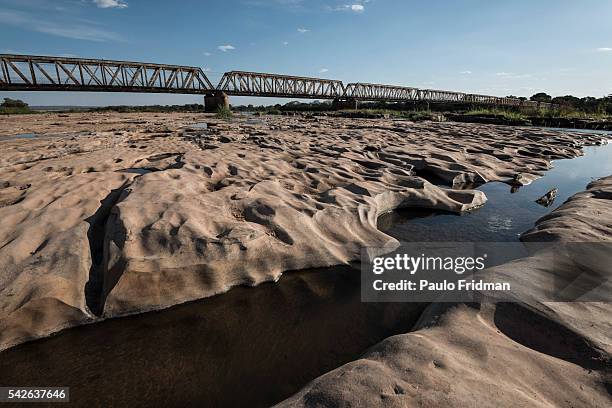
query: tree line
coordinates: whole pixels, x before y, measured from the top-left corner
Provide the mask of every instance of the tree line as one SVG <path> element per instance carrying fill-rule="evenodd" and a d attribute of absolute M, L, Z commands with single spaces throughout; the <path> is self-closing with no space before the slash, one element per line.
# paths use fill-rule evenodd
<path fill-rule="evenodd" d="M 553 97 L 543 92 L 535 94 L 529 98 L 532 101 L 546 102 L 559 105 L 563 109 L 587 113 L 596 114 L 612 114 L 612 94 L 601 98 L 598 98 L 589 96 L 580 98 L 570 95 Z"/>
<path fill-rule="evenodd" d="M 553 97 L 547 93 L 541 92 L 535 94 L 528 98 L 522 96 L 517 99 L 551 103 L 560 106 L 561 110 L 567 112 L 580 112 L 588 114 L 612 115 L 612 94 L 599 98 L 589 96 L 580 98 L 570 95 Z M 261 112 L 270 111 L 323 111 L 332 109 L 331 102 L 314 100 L 310 102 L 291 101 L 283 105 L 279 104 L 266 106 L 256 106 L 252 105 L 232 106 L 232 110 L 241 111 Z M 96 111 L 141 112 L 187 112 L 202 111 L 205 107 L 200 104 L 181 105 L 125 106 L 114 106 L 91 108 L 87 110 Z M 4 98 L 4 102 L 0 103 L 0 113 L 32 113 L 27 103 L 17 99 Z M 360 104 L 363 108 L 378 109 L 388 108 L 402 110 L 409 110 L 414 107 L 409 104 L 390 104 L 382 102 L 368 102 Z M 461 105 L 455 105 L 445 104 L 434 110 L 461 111 L 466 108 Z M 509 97 L 518 98 L 511 94 Z"/>

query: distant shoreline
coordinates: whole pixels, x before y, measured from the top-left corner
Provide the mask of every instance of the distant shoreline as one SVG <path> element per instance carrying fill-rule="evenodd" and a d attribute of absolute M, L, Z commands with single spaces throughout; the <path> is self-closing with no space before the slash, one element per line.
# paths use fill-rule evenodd
<path fill-rule="evenodd" d="M 582 129 L 612 131 L 612 119 L 601 119 L 594 117 L 577 118 L 560 116 L 542 117 L 520 113 L 492 110 L 458 112 L 436 111 L 407 111 L 387 109 L 365 109 L 336 111 L 323 109 L 315 110 L 283 110 L 260 106 L 256 107 L 239 105 L 231 108 L 237 113 L 281 115 L 314 115 L 333 116 L 353 118 L 393 118 L 420 121 L 425 120 L 491 124 L 495 125 L 549 127 L 572 129 Z M 122 112 L 203 112 L 203 105 L 193 104 L 189 105 L 128 105 L 106 106 L 30 106 L 31 113 L 70 113 L 94 111 L 101 112 L 111 111 Z"/>

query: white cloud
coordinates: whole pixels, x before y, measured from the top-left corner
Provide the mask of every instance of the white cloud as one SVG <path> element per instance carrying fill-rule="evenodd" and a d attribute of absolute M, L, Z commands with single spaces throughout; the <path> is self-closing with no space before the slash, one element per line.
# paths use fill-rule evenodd
<path fill-rule="evenodd" d="M 203 55 L 206 56 L 211 56 L 211 53 L 209 52 L 204 52 Z"/>
<path fill-rule="evenodd" d="M 326 68 L 322 68 L 317 72 L 321 73 L 325 73 L 329 71 L 330 70 Z"/>
<path fill-rule="evenodd" d="M 334 8 L 331 8 L 331 10 L 340 11 L 350 11 L 354 12 L 359 13 L 363 12 L 365 9 L 364 5 L 360 4 L 344 4 L 346 5 L 341 5 Z"/>
<path fill-rule="evenodd" d="M 228 45 L 221 45 L 217 47 L 220 51 L 225 52 L 229 51 L 230 50 L 235 50 L 235 47 L 231 45 L 227 44 Z"/>
<path fill-rule="evenodd" d="M 601 47 L 596 49 L 598 50 L 596 51 L 603 52 L 612 52 L 612 47 Z"/>
<path fill-rule="evenodd" d="M 283 44 L 285 46 L 287 46 L 289 43 L 290 42 L 284 41 Z"/>
<path fill-rule="evenodd" d="M 72 25 L 67 23 L 53 22 L 47 19 L 40 19 L 27 13 L 5 10 L 0 10 L 0 23 L 11 25 L 37 32 L 62 37 L 75 39 L 101 42 L 106 41 L 121 41 L 121 37 L 115 33 L 96 27 L 91 23 L 85 24 L 76 24 Z"/>
<path fill-rule="evenodd" d="M 125 2 L 121 0 L 93 0 L 94 4 L 95 3 L 98 8 L 127 8 L 128 4 Z"/>
<path fill-rule="evenodd" d="M 207 67 L 205 67 L 201 69 L 205 72 L 211 72 L 211 68 Z"/>
<path fill-rule="evenodd" d="M 298 32 L 303 34 L 304 33 L 308 32 L 311 30 L 304 28 L 297 28 L 297 30 Z"/>
<path fill-rule="evenodd" d="M 460 74 L 468 75 L 473 73 L 471 72 L 473 71 L 468 70 L 464 70 L 466 71 L 461 71 Z"/>
<path fill-rule="evenodd" d="M 530 78 L 533 76 L 530 74 L 520 74 L 505 72 L 498 72 L 494 75 L 501 77 L 511 79 L 519 79 Z"/>

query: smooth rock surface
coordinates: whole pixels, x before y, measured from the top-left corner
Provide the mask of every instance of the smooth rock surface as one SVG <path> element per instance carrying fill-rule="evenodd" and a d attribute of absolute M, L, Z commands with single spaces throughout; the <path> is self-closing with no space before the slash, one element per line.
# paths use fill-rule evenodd
<path fill-rule="evenodd" d="M 422 207 L 462 212 L 484 204 L 487 198 L 480 191 L 443 188 L 430 183 L 443 181 L 447 186 L 496 180 L 512 183 L 518 173 L 522 182 L 528 182 L 550 167 L 550 160 L 580 155 L 580 145 L 597 141 L 596 137 L 535 129 L 463 124 L 327 118 L 267 117 L 260 121 L 240 117 L 228 123 L 203 114 L 154 114 L 80 113 L 60 117 L 56 114 L 0 117 L 0 143 L 4 152 L 0 159 L 0 220 L 0 263 L 0 350 L 71 326 L 110 317 L 161 308 L 223 292 L 236 285 L 252 285 L 276 279 L 286 270 L 343 264 L 357 259 L 362 246 L 392 247 L 398 243 L 375 228 L 378 215 L 399 207 Z M 36 138 L 10 139 L 11 134 L 36 133 Z M 208 129 L 189 127 L 204 120 Z"/>
<path fill-rule="evenodd" d="M 420 406 L 501 407 L 548 407 L 552 406 L 603 407 L 610 405 L 612 335 L 612 302 L 543 302 L 541 292 L 551 289 L 554 280 L 576 274 L 576 264 L 552 262 L 546 251 L 538 251 L 534 255 L 484 271 L 481 277 L 489 280 L 510 282 L 519 295 L 518 303 L 492 303 L 492 298 L 485 298 L 479 305 L 431 304 L 411 333 L 390 337 L 372 348 L 360 358 L 314 380 L 295 395 L 277 406 L 282 407 L 355 407 L 370 406 L 393 407 Z M 608 281 L 601 288 L 609 299 L 612 289 L 609 282 L 612 253 L 609 249 L 612 237 L 612 176 L 591 183 L 585 192 L 578 193 L 549 215 L 539 220 L 534 229 L 521 236 L 526 243 L 541 240 L 565 244 L 578 242 L 603 249 L 594 268 L 606 268 Z M 583 253 L 586 260 L 593 254 Z"/>

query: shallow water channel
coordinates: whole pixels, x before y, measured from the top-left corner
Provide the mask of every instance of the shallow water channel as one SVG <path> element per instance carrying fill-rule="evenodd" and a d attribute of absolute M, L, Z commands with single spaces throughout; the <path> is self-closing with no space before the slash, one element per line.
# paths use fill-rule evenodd
<path fill-rule="evenodd" d="M 487 204 L 475 211 L 466 213 L 460 215 L 438 211 L 408 209 L 381 215 L 378 224 L 380 229 L 400 240 L 418 242 L 441 241 L 464 242 L 462 241 L 498 242 L 517 241 L 520 234 L 533 227 L 535 221 L 564 203 L 570 196 L 585 189 L 590 182 L 605 176 L 612 175 L 612 143 L 601 146 L 590 146 L 583 148 L 584 155 L 573 159 L 556 160 L 552 162 L 553 167 L 540 178 L 530 184 L 515 191 L 509 185 L 499 182 L 492 182 L 476 187 L 487 195 Z M 536 204 L 536 200 L 554 188 L 558 189 L 557 197 L 549 207 Z"/>
<path fill-rule="evenodd" d="M 253 288 L 238 287 L 222 295 L 173 307 L 166 310 L 110 320 L 97 324 L 70 329 L 52 337 L 24 344 L 0 353 L 0 386 L 69 386 L 71 400 L 81 405 L 106 406 L 232 406 L 250 407 L 269 406 L 293 394 L 314 378 L 358 357 L 369 347 L 392 335 L 409 331 L 427 305 L 411 303 L 362 303 L 360 299 L 360 276 L 357 270 L 345 266 L 287 273 L 276 283 L 266 283 Z M 612 145 L 585 148 L 585 157 L 555 161 L 544 177 L 512 194 L 507 184 L 491 183 L 479 187 L 490 198 L 485 207 L 461 216 L 445 213 L 409 210 L 384 215 L 379 221 L 380 228 L 401 241 L 512 241 L 532 226 L 539 217 L 551 211 L 573 194 L 584 189 L 592 179 L 612 174 Z M 554 187 L 559 189 L 557 200 L 548 209 L 533 202 Z"/>

